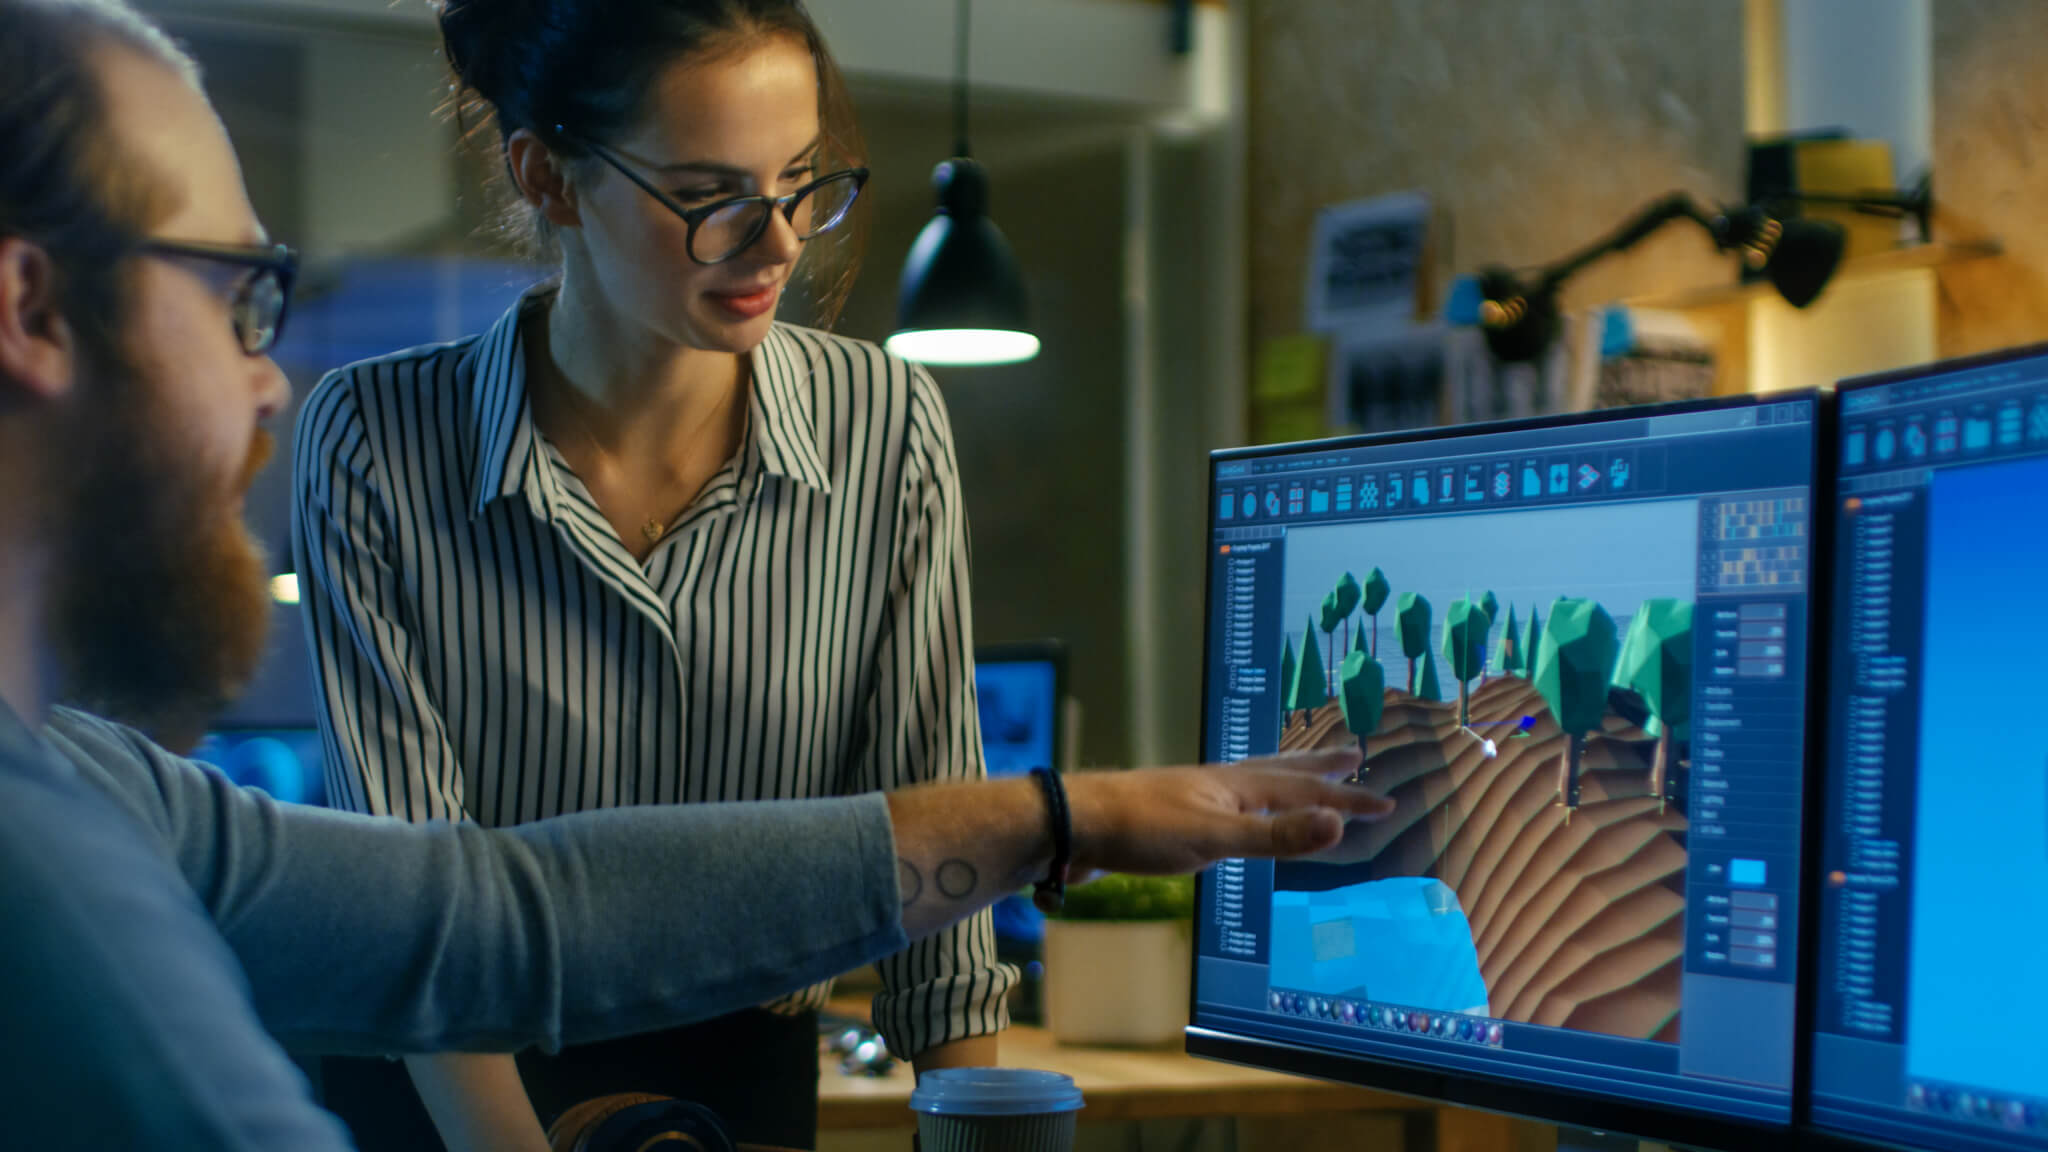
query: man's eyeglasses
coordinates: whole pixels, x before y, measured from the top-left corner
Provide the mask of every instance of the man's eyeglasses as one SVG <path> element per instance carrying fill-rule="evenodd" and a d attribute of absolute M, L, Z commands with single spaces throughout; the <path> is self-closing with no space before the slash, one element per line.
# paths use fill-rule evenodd
<path fill-rule="evenodd" d="M 297 266 L 297 254 L 286 245 L 256 246 L 224 245 L 163 240 L 151 238 L 138 241 L 137 250 L 160 257 L 199 261 L 244 270 L 236 276 L 229 300 L 232 325 L 244 352 L 252 357 L 267 353 L 283 330 Z"/>
<path fill-rule="evenodd" d="M 751 195 L 728 198 L 695 208 L 687 207 L 638 172 L 610 148 L 556 126 L 556 132 L 583 145 L 687 223 L 687 251 L 698 264 L 711 265 L 731 260 L 753 244 L 767 229 L 772 213 L 780 210 L 800 240 L 807 240 L 844 222 L 870 173 L 866 167 L 856 167 L 824 175 L 784 196 Z"/>

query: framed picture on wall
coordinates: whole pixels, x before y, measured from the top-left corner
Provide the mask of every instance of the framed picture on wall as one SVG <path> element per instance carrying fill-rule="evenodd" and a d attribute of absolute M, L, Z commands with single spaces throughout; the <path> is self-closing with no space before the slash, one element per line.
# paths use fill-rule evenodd
<path fill-rule="evenodd" d="M 1413 322 L 1430 208 L 1425 196 L 1410 192 L 1324 207 L 1317 216 L 1309 262 L 1305 323 L 1308 330 L 1335 333 L 1338 329 L 1377 326 L 1390 328 L 1405 327 Z"/>
<path fill-rule="evenodd" d="M 1397 328 L 1370 324 L 1338 331 L 1331 336 L 1328 390 L 1330 428 L 1335 432 L 1378 432 L 1430 427 L 1442 420 L 1445 401 L 1447 327 L 1405 324 Z"/>

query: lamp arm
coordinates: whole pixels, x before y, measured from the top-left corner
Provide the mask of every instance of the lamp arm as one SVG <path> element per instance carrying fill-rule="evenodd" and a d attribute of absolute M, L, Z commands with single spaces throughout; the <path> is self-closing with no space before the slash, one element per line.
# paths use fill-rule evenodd
<path fill-rule="evenodd" d="M 1607 236 L 1543 269 L 1539 278 L 1537 292 L 1552 293 L 1568 278 L 1584 267 L 1609 254 L 1629 249 L 1670 221 L 1681 218 L 1692 219 L 1713 234 L 1716 230 L 1714 220 L 1687 193 L 1674 192 L 1647 206 Z"/>

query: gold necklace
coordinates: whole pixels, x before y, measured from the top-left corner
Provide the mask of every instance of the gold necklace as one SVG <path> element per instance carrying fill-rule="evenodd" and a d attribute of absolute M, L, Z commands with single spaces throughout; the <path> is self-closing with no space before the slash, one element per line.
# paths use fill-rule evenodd
<path fill-rule="evenodd" d="M 566 414 L 595 457 L 601 460 L 609 455 L 603 448 L 580 414 L 573 410 L 573 404 L 557 401 L 562 411 Z M 643 521 L 640 532 L 650 546 L 657 543 L 665 536 L 669 526 L 663 519 L 649 515 Z M 716 407 L 699 426 L 699 433 L 721 414 L 732 399 L 729 395 L 727 399 Z M 742 372 L 751 367 L 742 359 Z M 565 381 L 560 383 L 558 387 L 568 387 Z"/>

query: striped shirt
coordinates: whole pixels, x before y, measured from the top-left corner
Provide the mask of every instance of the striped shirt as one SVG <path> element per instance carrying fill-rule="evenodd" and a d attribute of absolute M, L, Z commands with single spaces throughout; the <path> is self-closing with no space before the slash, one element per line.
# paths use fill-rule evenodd
<path fill-rule="evenodd" d="M 547 298 L 531 292 L 481 335 L 358 363 L 329 374 L 307 400 L 297 428 L 293 546 L 321 694 L 328 791 L 334 802 L 363 812 L 506 825 L 604 806 L 837 796 L 984 774 L 973 686 L 967 543 L 950 424 L 930 375 L 868 344 L 778 323 L 754 352 L 743 444 L 641 564 L 628 553 L 584 486 L 530 419 L 519 317 Z M 986 912 L 882 962 L 874 1022 L 899 1054 L 1004 1028 L 1015 970 L 998 962 Z M 770 1006 L 788 1012 L 824 1003 L 827 983 Z"/>

